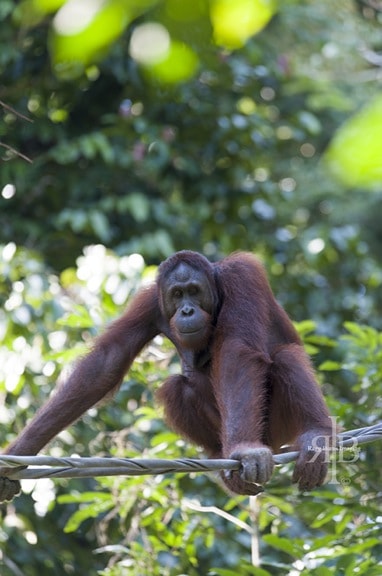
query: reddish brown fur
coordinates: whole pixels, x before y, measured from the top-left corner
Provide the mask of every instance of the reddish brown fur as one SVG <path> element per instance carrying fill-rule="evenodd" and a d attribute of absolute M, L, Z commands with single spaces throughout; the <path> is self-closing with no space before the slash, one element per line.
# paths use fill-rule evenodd
<path fill-rule="evenodd" d="M 303 487 L 310 488 L 323 482 L 326 468 L 322 455 L 311 464 L 310 444 L 315 435 L 330 434 L 331 422 L 309 360 L 289 318 L 275 300 L 262 266 L 251 254 L 236 253 L 212 265 L 200 254 L 187 251 L 175 254 L 160 266 L 157 283 L 137 295 L 126 312 L 97 340 L 89 354 L 78 363 L 72 374 L 6 451 L 12 454 L 35 454 L 54 436 L 121 383 L 124 375 L 139 352 L 155 335 L 162 333 L 171 339 L 177 348 L 182 362 L 183 375 L 169 377 L 159 390 L 158 399 L 164 406 L 167 421 L 176 431 L 204 448 L 211 457 L 237 457 L 243 461 L 243 473 L 223 478 L 229 488 L 240 493 L 255 493 L 259 490 L 253 482 L 268 479 L 271 469 L 267 446 L 277 451 L 283 443 L 295 442 L 301 453 L 293 477 Z M 211 337 L 202 350 L 194 351 L 182 347 L 163 310 L 161 290 L 164 280 L 181 261 L 204 274 L 214 296 L 214 313 L 205 315 L 212 328 Z"/>

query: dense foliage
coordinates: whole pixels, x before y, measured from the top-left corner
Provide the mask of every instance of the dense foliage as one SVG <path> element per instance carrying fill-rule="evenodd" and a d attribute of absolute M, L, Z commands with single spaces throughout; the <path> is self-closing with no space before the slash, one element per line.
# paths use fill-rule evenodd
<path fill-rule="evenodd" d="M 252 39 L 227 37 L 208 11 L 208 0 L 185 2 L 180 12 L 176 0 L 98 3 L 109 10 L 78 41 L 86 50 L 80 66 L 74 66 L 67 51 L 54 26 L 54 13 L 64 2 L 2 0 L 0 8 L 2 35 L 0 42 L 0 146 L 1 190 L 0 197 L 0 445 L 6 445 L 49 394 L 60 373 L 83 352 L 93 336 L 122 311 L 130 296 L 155 273 L 155 264 L 174 250 L 191 247 L 214 259 L 236 249 L 253 250 L 264 259 L 276 295 L 296 321 L 317 368 L 331 411 L 346 430 L 377 423 L 382 414 L 381 256 L 379 147 L 380 117 L 370 114 L 381 77 L 379 2 L 320 2 L 289 0 L 261 15 L 268 25 Z M 229 498 L 211 477 L 203 475 L 24 482 L 24 495 L 1 509 L 0 544 L 0 574 L 34 576 L 40 573 L 123 575 L 295 575 L 381 574 L 381 442 L 337 458 L 329 485 L 311 494 L 300 494 L 290 484 L 291 466 L 278 468 L 257 509 L 244 498 Z M 167 430 L 154 403 L 155 389 L 177 363 L 167 342 L 157 339 L 134 364 L 114 401 L 93 409 L 49 446 L 50 454 L 149 456 L 168 458 L 198 456 L 198 451 Z M 170 29 L 172 61 L 164 67 L 145 68 L 130 50 L 134 32 L 149 22 Z M 357 150 L 348 135 L 356 124 L 361 140 L 364 179 L 355 182 L 327 169 L 334 162 L 352 169 L 346 150 Z M 178 44 L 188 46 L 186 77 L 178 77 Z M 251 565 L 251 540 L 259 541 L 261 568 Z M 103 30 L 109 30 L 101 50 L 93 38 L 102 39 Z M 114 11 L 125 18 L 106 20 Z"/>

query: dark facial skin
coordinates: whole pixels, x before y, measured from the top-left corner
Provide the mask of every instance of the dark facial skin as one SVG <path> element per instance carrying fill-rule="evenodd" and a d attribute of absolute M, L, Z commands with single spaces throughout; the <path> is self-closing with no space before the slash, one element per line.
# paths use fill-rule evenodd
<path fill-rule="evenodd" d="M 203 272 L 199 271 L 184 263 L 180 263 L 167 277 L 162 288 L 164 311 L 175 337 L 176 342 L 187 349 L 200 350 L 206 346 L 212 329 L 211 322 L 213 310 L 213 295 L 208 282 Z"/>

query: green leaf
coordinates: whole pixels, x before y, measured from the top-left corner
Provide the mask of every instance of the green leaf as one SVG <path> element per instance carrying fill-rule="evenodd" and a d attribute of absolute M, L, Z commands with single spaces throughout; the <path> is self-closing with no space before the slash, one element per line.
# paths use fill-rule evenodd
<path fill-rule="evenodd" d="M 92 227 L 102 241 L 106 243 L 110 240 L 111 236 L 111 232 L 109 222 L 106 216 L 101 211 L 97 210 L 92 210 L 89 214 L 89 218 Z"/>
<path fill-rule="evenodd" d="M 68 533 L 76 531 L 82 523 L 90 518 L 95 518 L 101 514 L 112 508 L 114 504 L 111 500 L 107 502 L 99 502 L 91 504 L 78 510 L 70 517 L 65 526 L 64 531 Z"/>
<path fill-rule="evenodd" d="M 94 320 L 91 316 L 88 310 L 85 306 L 81 305 L 74 305 L 72 311 L 56 321 L 58 325 L 73 328 L 86 328 L 94 326 Z"/>
<path fill-rule="evenodd" d="M 316 323 L 312 320 L 305 320 L 298 322 L 294 322 L 294 325 L 301 337 L 305 337 L 308 334 L 314 331 L 316 327 Z"/>
<path fill-rule="evenodd" d="M 61 504 L 65 504 L 74 503 L 86 505 L 77 510 L 74 514 L 71 515 L 65 526 L 64 531 L 68 533 L 76 531 L 83 522 L 90 518 L 95 518 L 104 512 L 112 508 L 114 505 L 113 497 L 110 493 L 96 492 L 86 492 L 82 493 L 62 495 L 58 497 L 58 502 Z"/>
<path fill-rule="evenodd" d="M 186 81 L 194 76 L 198 67 L 198 58 L 192 49 L 185 44 L 175 41 L 171 41 L 168 51 L 164 58 L 159 61 L 148 64 L 145 68 L 147 72 L 160 82 L 164 84 L 172 84 Z"/>
<path fill-rule="evenodd" d="M 348 120 L 336 133 L 330 145 L 326 156 L 326 160 L 333 174 L 341 180 L 348 187 L 364 187 L 369 188 L 380 187 L 382 180 L 382 97 L 378 96 L 363 109 Z"/>
<path fill-rule="evenodd" d="M 296 545 L 295 541 L 285 538 L 280 537 L 272 534 L 268 534 L 263 537 L 264 541 L 272 547 L 287 553 L 293 557 L 300 557 L 302 550 L 300 546 Z"/>
<path fill-rule="evenodd" d="M 58 496 L 57 501 L 60 503 L 87 503 L 97 501 L 110 501 L 111 497 L 109 493 L 96 491 L 85 491 L 85 492 L 65 494 Z"/>
<path fill-rule="evenodd" d="M 131 20 L 132 16 L 128 9 L 128 5 L 121 0 L 110 0 L 103 3 L 86 4 L 85 10 L 81 9 L 80 3 L 73 2 L 65 4 L 57 14 L 54 23 L 53 32 L 51 38 L 51 54 L 56 73 L 62 77 L 74 77 L 83 73 L 85 67 L 98 58 L 122 32 Z"/>
<path fill-rule="evenodd" d="M 236 49 L 242 47 L 249 38 L 264 28 L 274 14 L 276 9 L 276 3 L 271 0 L 213 0 L 211 3 L 210 15 L 213 28 L 213 34 L 215 43 L 220 46 L 230 49 Z"/>
<path fill-rule="evenodd" d="M 320 363 L 319 370 L 322 371 L 334 371 L 342 369 L 342 367 L 343 367 L 341 363 L 329 360 L 328 361 L 324 361 L 321 365 Z"/>

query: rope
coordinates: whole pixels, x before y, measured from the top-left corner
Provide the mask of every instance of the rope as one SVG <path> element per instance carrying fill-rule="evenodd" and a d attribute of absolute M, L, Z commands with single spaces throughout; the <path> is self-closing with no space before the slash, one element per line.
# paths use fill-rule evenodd
<path fill-rule="evenodd" d="M 18 468 L 22 466 L 34 466 L 38 468 L 19 469 L 7 475 L 11 479 L 71 478 L 78 478 L 123 475 L 132 476 L 155 474 L 202 472 L 207 472 L 225 470 L 239 470 L 240 464 L 239 460 L 225 459 L 178 459 L 174 460 L 152 459 L 143 459 L 83 457 L 61 458 L 46 456 L 24 456 L 0 455 L 0 467 Z M 349 447 L 355 448 L 359 445 L 382 439 L 382 423 L 341 433 L 336 436 L 336 445 L 337 449 Z M 297 459 L 299 453 L 294 451 L 274 455 L 274 461 L 276 465 L 285 464 Z"/>

